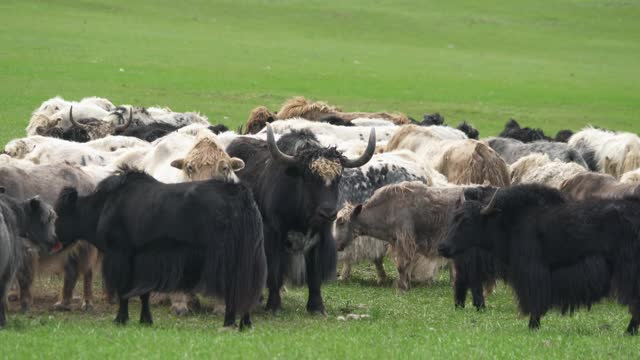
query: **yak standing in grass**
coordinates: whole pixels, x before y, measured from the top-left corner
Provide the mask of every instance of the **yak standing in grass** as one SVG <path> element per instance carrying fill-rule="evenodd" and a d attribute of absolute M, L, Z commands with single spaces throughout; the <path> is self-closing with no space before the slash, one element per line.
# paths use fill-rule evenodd
<path fill-rule="evenodd" d="M 595 199 L 568 203 L 563 194 L 557 190 L 535 185 L 522 185 L 498 191 L 486 206 L 476 201 L 466 201 L 462 210 L 456 215 L 448 236 L 438 249 L 443 256 L 454 258 L 476 252 L 484 258 L 480 263 L 496 263 L 502 269 L 501 274 L 514 289 L 522 312 L 530 316 L 529 328 L 539 329 L 541 317 L 553 307 L 559 308 L 563 314 L 583 306 L 589 307 L 606 296 L 612 296 L 620 303 L 629 307 L 632 317 L 627 329 L 628 334 L 637 335 L 640 319 L 640 199 L 633 197 L 618 199 Z"/>
<path fill-rule="evenodd" d="M 40 248 L 46 251 L 55 250 L 57 243 L 54 230 L 55 214 L 51 207 L 36 197 L 21 202 L 12 197 L 4 194 L 4 188 L 0 188 L 0 329 L 6 325 L 6 317 L 7 305 L 6 301 L 8 288 L 18 269 L 22 266 L 23 258 L 27 250 L 27 239 Z"/>
<path fill-rule="evenodd" d="M 367 147 L 360 157 L 352 160 L 345 157 L 333 147 L 326 148 L 320 145 L 316 137 L 307 130 L 293 131 L 282 136 L 276 143 L 271 125 L 267 123 L 267 141 L 248 138 L 238 138 L 227 147 L 228 155 L 244 160 L 245 168 L 237 173 L 241 180 L 252 188 L 264 220 L 265 249 L 268 263 L 268 276 L 267 283 L 269 290 L 266 308 L 274 312 L 281 309 L 280 291 L 286 273 L 300 273 L 290 269 L 290 265 L 300 252 L 304 252 L 304 263 L 309 296 L 306 308 L 310 313 L 325 313 L 321 292 L 321 282 L 335 277 L 337 252 L 334 238 L 331 233 L 332 221 L 336 218 L 340 182 L 344 168 L 358 168 L 370 161 L 375 149 L 375 130 L 371 131 Z M 305 238 L 304 245 L 301 249 L 293 249 L 291 238 Z"/>
<path fill-rule="evenodd" d="M 125 169 L 124 173 L 104 179 L 92 194 L 79 198 L 75 189 L 67 188 L 62 191 L 56 205 L 58 216 L 56 230 L 61 241 L 67 244 L 80 238 L 86 239 L 104 252 L 103 271 L 107 290 L 119 296 L 120 305 L 115 322 L 123 324 L 128 321 L 128 300 L 134 296 L 140 296 L 142 303 L 140 323 L 152 323 L 149 301 L 150 292 L 200 291 L 205 294 L 223 297 L 226 305 L 224 326 L 235 325 L 236 312 L 242 316 L 240 328 L 251 325 L 250 312 L 259 300 L 266 278 L 266 262 L 263 244 L 261 217 L 250 190 L 243 185 L 222 183 L 214 180 L 174 184 L 164 184 L 144 173 Z"/>

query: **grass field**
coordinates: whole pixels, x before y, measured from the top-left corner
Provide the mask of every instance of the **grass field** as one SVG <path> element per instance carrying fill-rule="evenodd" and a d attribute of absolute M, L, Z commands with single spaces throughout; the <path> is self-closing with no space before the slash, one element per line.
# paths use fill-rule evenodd
<path fill-rule="evenodd" d="M 207 114 L 212 122 L 238 126 L 257 104 L 277 109 L 285 99 L 295 94 L 328 101 L 349 110 L 402 111 L 419 118 L 426 112 L 441 112 L 451 124 L 466 118 L 476 125 L 484 136 L 497 134 L 509 116 L 552 133 L 561 128 L 577 129 L 589 123 L 615 129 L 636 131 L 640 104 L 640 2 L 632 0 L 453 1 L 283 1 L 187 1 L 2 0 L 0 10 L 0 143 L 23 135 L 31 111 L 42 101 L 57 94 L 72 100 L 91 95 L 107 97 L 117 104 L 164 105 L 180 111 L 197 110 Z M 11 315 L 8 329 L 0 333 L 0 358 L 193 358 L 412 358 L 639 358 L 640 340 L 622 335 L 629 319 L 626 309 L 610 303 L 599 304 L 591 312 L 581 311 L 571 318 L 552 314 L 544 318 L 540 332 L 528 332 L 525 319 L 519 317 L 510 291 L 502 285 L 488 300 L 489 308 L 483 314 L 471 309 L 455 312 L 447 276 L 434 285 L 414 288 L 407 295 L 397 295 L 391 284 L 376 287 L 372 270 L 363 265 L 355 275 L 360 281 L 332 284 L 323 289 L 329 314 L 325 319 L 305 315 L 305 291 L 292 289 L 284 297 L 285 311 L 277 318 L 258 312 L 254 330 L 244 333 L 220 333 L 221 315 L 204 314 L 175 319 L 165 307 L 154 307 L 155 325 L 149 329 L 133 323 L 126 327 L 112 326 L 115 308 L 93 314 L 37 312 L 31 315 Z M 336 319 L 346 307 L 372 316 L 367 320 L 343 322 Z M 132 308 L 132 319 L 137 319 L 137 307 Z"/>

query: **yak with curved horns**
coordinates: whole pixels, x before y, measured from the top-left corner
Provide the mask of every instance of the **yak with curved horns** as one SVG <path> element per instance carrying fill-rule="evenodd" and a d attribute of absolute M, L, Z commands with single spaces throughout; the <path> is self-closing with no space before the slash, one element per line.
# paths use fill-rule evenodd
<path fill-rule="evenodd" d="M 293 131 L 282 136 L 276 143 L 271 125 L 267 123 L 267 141 L 249 138 L 238 138 L 227 147 L 229 156 L 241 158 L 245 163 L 245 168 L 237 173 L 241 180 L 251 187 L 263 217 L 265 246 L 268 269 L 267 285 L 269 290 L 266 308 L 274 312 L 282 309 L 280 291 L 285 273 L 297 273 L 291 267 L 298 265 L 308 285 L 309 296 L 306 308 L 311 313 L 326 313 L 321 294 L 321 283 L 335 277 L 337 252 L 335 241 L 331 232 L 332 223 L 337 213 L 339 186 L 343 169 L 359 167 L 367 163 L 374 154 L 376 142 L 375 130 L 371 130 L 366 151 L 357 159 L 348 159 L 333 147 L 323 147 L 312 133 L 307 130 Z M 305 261 L 296 261 L 303 253 Z"/>

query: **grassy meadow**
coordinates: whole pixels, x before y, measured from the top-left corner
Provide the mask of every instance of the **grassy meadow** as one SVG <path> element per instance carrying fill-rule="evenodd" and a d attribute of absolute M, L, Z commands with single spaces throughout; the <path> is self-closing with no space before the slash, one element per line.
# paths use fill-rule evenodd
<path fill-rule="evenodd" d="M 214 123 L 223 123 L 234 128 L 244 122 L 253 106 L 264 105 L 276 110 L 289 96 L 302 95 L 342 106 L 345 110 L 378 111 L 401 111 L 420 119 L 425 112 L 441 112 L 450 124 L 469 119 L 483 136 L 496 135 L 510 117 L 552 133 L 563 128 L 577 129 L 588 124 L 637 132 L 640 103 L 640 1 L 634 0 L 483 1 L 355 0 L 332 1 L 246 0 L 238 1 L 62 0 L 2 0 L 0 10 L 0 144 L 23 135 L 31 111 L 44 100 L 58 94 L 70 100 L 93 95 L 109 98 L 116 104 L 163 105 L 178 111 L 200 110 Z M 529 332 L 526 319 L 519 316 L 511 291 L 502 284 L 488 300 L 488 310 L 480 314 L 471 308 L 454 312 L 451 288 L 446 273 L 436 284 L 416 286 L 406 295 L 397 294 L 391 283 L 377 287 L 372 266 L 359 266 L 352 281 L 332 283 L 324 288 L 328 317 L 310 317 L 305 311 L 306 291 L 292 288 L 284 296 L 284 312 L 276 318 L 259 310 L 249 333 L 219 332 L 223 317 L 216 313 L 196 314 L 179 319 L 170 314 L 167 306 L 153 306 L 155 323 L 151 328 L 137 325 L 137 302 L 131 310 L 132 323 L 123 328 L 112 324 L 116 307 L 101 304 L 94 313 L 37 310 L 27 315 L 11 312 L 8 329 L 0 331 L 0 358 L 368 358 L 583 358 L 639 358 L 640 340 L 622 335 L 630 318 L 626 309 L 608 302 L 566 318 L 553 313 L 543 318 L 541 331 Z M 339 321 L 336 316 L 351 312 L 371 315 L 360 321 Z M 59 290 L 57 279 L 48 296 Z M 387 272 L 395 277 L 394 269 L 387 263 Z"/>

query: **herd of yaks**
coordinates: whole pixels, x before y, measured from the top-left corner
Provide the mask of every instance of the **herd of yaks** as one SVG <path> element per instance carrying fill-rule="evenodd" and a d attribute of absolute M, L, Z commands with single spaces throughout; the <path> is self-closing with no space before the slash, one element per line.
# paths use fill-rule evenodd
<path fill-rule="evenodd" d="M 591 127 L 578 131 L 562 130 L 552 139 L 539 129 L 523 128 L 511 119 L 498 137 L 479 139 L 479 131 L 467 122 L 451 128 L 437 112 L 417 121 L 401 113 L 349 112 L 328 104 L 297 97 L 288 100 L 276 113 L 261 105 L 252 111 L 246 124 L 235 133 L 223 125 L 212 125 L 201 113 L 179 113 L 161 107 L 115 106 L 105 98 L 91 97 L 75 102 L 56 97 L 43 102 L 32 114 L 25 137 L 8 142 L 0 159 L 0 328 L 6 324 L 7 294 L 14 282 L 23 312 L 30 310 L 32 282 L 38 270 L 64 272 L 62 295 L 53 308 L 68 311 L 78 276 L 84 276 L 83 309 L 92 309 L 92 280 L 94 265 L 101 262 L 106 295 L 119 301 L 117 323 L 128 321 L 128 299 L 138 295 L 142 301 L 141 322 L 152 323 L 149 293 L 171 294 L 172 310 L 180 315 L 199 305 L 196 294 L 222 297 L 225 303 L 224 326 L 234 326 L 239 314 L 241 328 L 251 325 L 250 312 L 262 301 L 270 311 L 280 311 L 283 281 L 309 286 L 308 312 L 325 313 L 320 284 L 335 277 L 339 257 L 343 264 L 340 278 L 348 279 L 352 264 L 367 260 L 375 265 L 379 282 L 386 281 L 383 258 L 390 254 L 398 271 L 397 289 L 407 292 L 412 282 L 436 280 L 439 270 L 448 263 L 454 285 L 455 305 L 463 308 L 468 289 L 477 308 L 485 307 L 485 296 L 500 278 L 513 287 L 522 313 L 530 315 L 529 327 L 538 329 L 541 318 L 551 307 L 570 312 L 609 296 L 628 306 L 632 316 L 627 332 L 637 334 L 640 317 L 640 136 Z"/>

